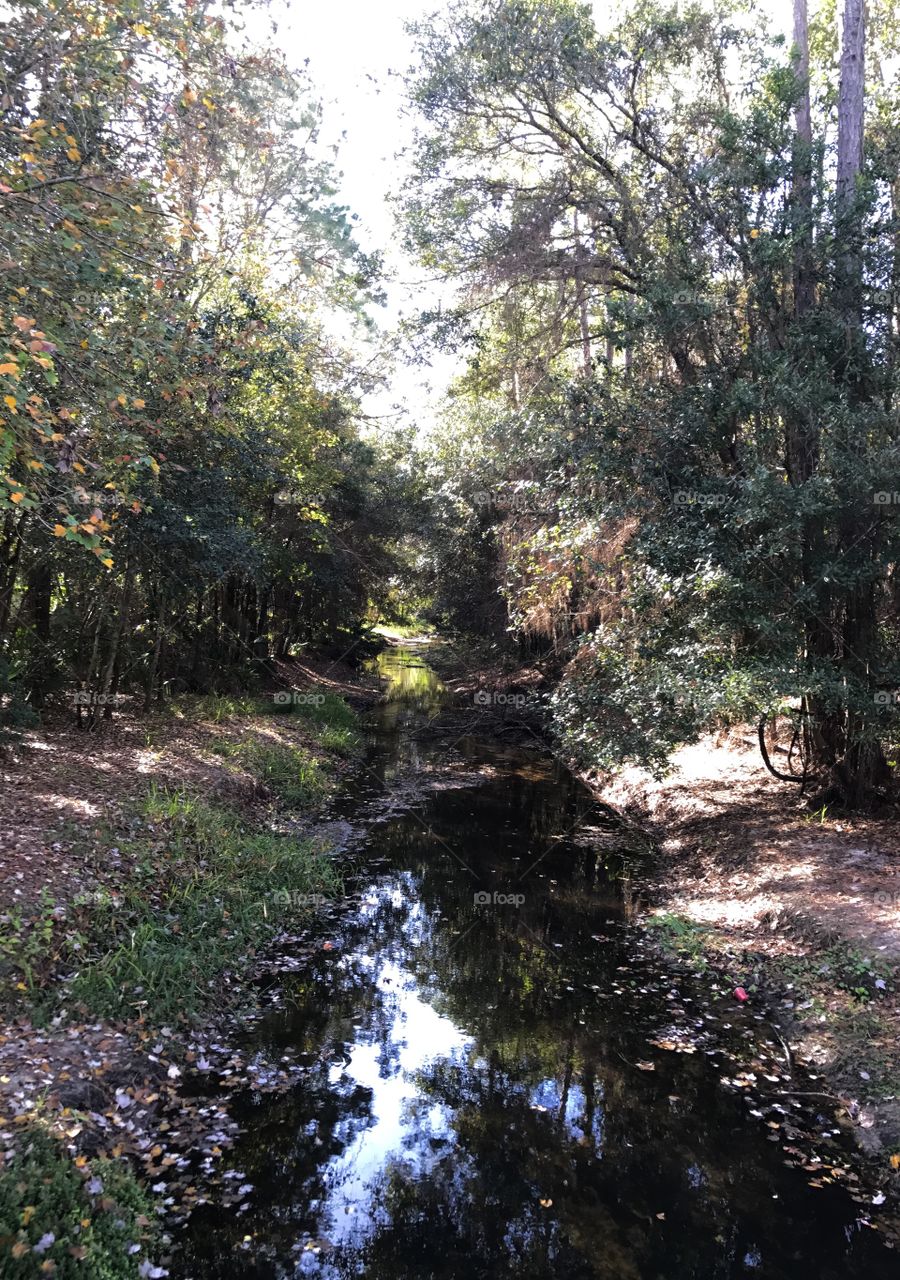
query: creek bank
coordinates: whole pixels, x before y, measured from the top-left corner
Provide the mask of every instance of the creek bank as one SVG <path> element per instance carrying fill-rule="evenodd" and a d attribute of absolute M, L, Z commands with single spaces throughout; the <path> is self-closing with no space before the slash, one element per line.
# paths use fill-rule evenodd
<path fill-rule="evenodd" d="M 50 1274 L 77 1259 L 115 1277 L 163 1275 L 169 1236 L 152 1221 L 133 1221 L 121 1206 L 150 1204 L 167 1229 L 213 1195 L 217 1203 L 238 1204 L 248 1191 L 238 1169 L 222 1173 L 222 1157 L 238 1133 L 227 1103 L 235 1090 L 274 1091 L 295 1084 L 298 1068 L 288 1052 L 273 1060 L 239 1047 L 262 1008 L 281 946 L 297 944 L 297 929 L 315 915 L 315 948 L 329 945 L 321 935 L 349 896 L 325 833 L 316 834 L 313 817 L 338 787 L 360 751 L 355 710 L 378 698 L 378 681 L 324 657 L 279 664 L 277 680 L 246 693 L 179 699 L 147 719 L 123 710 L 88 734 L 61 713 L 24 738 L 3 762 L 0 865 L 0 970 L 4 979 L 0 1033 L 0 1205 L 0 1268 L 17 1275 Z M 42 1170 L 66 1194 L 19 1206 L 17 1188 L 42 1185 Z M 127 1241 L 102 1229 L 113 1204 L 130 1226 Z M 114 1183 L 124 1189 L 114 1200 L 103 1190 Z"/>
<path fill-rule="evenodd" d="M 820 1076 L 839 1122 L 894 1190 L 900 1156 L 900 823 L 894 811 L 875 815 L 811 812 L 795 791 L 774 780 L 761 763 L 753 727 L 736 726 L 677 751 L 669 775 L 660 780 L 639 768 L 626 768 L 613 778 L 586 777 L 595 795 L 641 825 L 657 850 L 642 868 L 641 883 L 647 906 L 641 918 L 664 948 L 690 967 L 746 989 L 752 1002 L 772 1020 L 795 1062 L 805 1064 Z"/>

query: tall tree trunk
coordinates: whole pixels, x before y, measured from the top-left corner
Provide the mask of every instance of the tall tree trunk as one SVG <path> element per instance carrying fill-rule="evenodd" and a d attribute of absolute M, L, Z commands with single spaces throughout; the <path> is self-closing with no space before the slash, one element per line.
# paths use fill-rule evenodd
<path fill-rule="evenodd" d="M 839 372 L 851 409 L 862 406 L 868 397 L 866 339 L 862 324 L 862 254 L 863 232 L 858 183 L 864 160 L 865 78 L 865 0 L 844 0 L 838 107 L 838 142 L 836 186 L 836 223 L 838 242 L 836 267 L 837 302 L 846 330 L 845 354 L 839 360 Z M 876 592 L 868 514 L 861 511 L 859 503 L 850 502 L 850 513 L 840 528 L 842 555 L 855 549 L 860 559 L 853 583 L 844 593 L 843 642 L 843 666 L 851 696 L 846 716 L 844 756 L 835 772 L 843 796 L 852 804 L 860 804 L 873 787 L 884 781 L 888 772 L 882 751 L 869 728 L 870 715 L 856 700 L 873 694 L 877 645 Z M 860 430 L 849 440 L 849 451 L 858 458 L 865 454 L 866 439 Z"/>
<path fill-rule="evenodd" d="M 146 679 L 143 707 L 145 713 L 152 709 L 153 699 L 163 642 L 165 615 L 165 594 L 160 593 L 157 615 L 154 645 Z"/>
<path fill-rule="evenodd" d="M 809 83 L 810 69 L 807 6 L 807 0 L 794 0 L 793 65 L 798 80 L 799 90 L 794 116 L 795 126 L 793 154 L 792 199 L 794 250 L 793 276 L 795 317 L 802 317 L 812 309 L 815 301 L 815 282 L 812 255 L 813 200 L 812 177 L 812 148 L 813 140 Z"/>
<path fill-rule="evenodd" d="M 586 251 L 581 239 L 577 208 L 573 215 L 573 228 L 575 263 L 576 289 L 582 349 L 582 371 L 585 378 L 590 378 L 592 371 L 592 358 L 587 291 L 585 279 L 585 267 Z"/>
<path fill-rule="evenodd" d="M 51 562 L 43 556 L 30 568 L 27 579 L 27 609 L 31 627 L 36 643 L 34 648 L 31 670 L 31 701 L 36 709 L 42 709 L 55 666 L 50 645 L 51 630 L 50 621 L 52 586 Z"/>
<path fill-rule="evenodd" d="M 112 701 L 111 694 L 122 638 L 127 628 L 129 620 L 134 573 L 133 565 L 129 564 L 127 568 L 124 582 L 120 593 L 117 618 L 110 643 L 100 693 L 100 701 L 103 707 L 103 719 L 112 719 Z"/>
<path fill-rule="evenodd" d="M 838 254 L 838 294 L 840 307 L 848 323 L 859 324 L 861 305 L 861 285 L 860 230 L 856 214 L 858 179 L 863 167 L 864 151 L 865 77 L 865 0 L 846 0 L 844 5 L 838 102 L 838 136 L 836 177 Z"/>
<path fill-rule="evenodd" d="M 8 525 L 3 545 L 2 557 L 4 565 L 0 580 L 0 653 L 5 646 L 7 627 L 10 618 L 18 571 L 18 567 L 25 540 L 24 536 L 28 517 L 26 515 L 18 519 L 11 515 L 8 520 Z"/>
<path fill-rule="evenodd" d="M 809 82 L 810 71 L 807 0 L 793 0 L 793 68 L 798 81 L 792 163 L 791 204 L 793 243 L 793 322 L 798 331 L 795 339 L 802 362 L 808 357 L 803 322 L 815 306 L 816 288 L 813 248 L 812 124 Z M 829 624 L 832 607 L 829 585 L 820 578 L 824 555 L 824 533 L 821 519 L 812 513 L 803 520 L 801 570 L 809 612 L 805 621 L 805 660 L 812 684 L 834 656 L 835 647 Z M 786 413 L 785 466 L 790 485 L 799 491 L 818 470 L 820 441 L 817 417 L 814 405 L 792 403 Z M 803 693 L 801 707 L 804 768 L 828 766 L 834 762 L 837 745 L 827 710 L 817 693 L 808 687 Z"/>

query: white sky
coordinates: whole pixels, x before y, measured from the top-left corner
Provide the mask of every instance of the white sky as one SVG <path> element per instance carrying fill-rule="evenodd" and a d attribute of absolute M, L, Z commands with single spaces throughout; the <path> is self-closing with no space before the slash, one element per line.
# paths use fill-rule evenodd
<path fill-rule="evenodd" d="M 412 45 L 403 25 L 439 8 L 440 0 L 345 0 L 330 4 L 308 0 L 275 0 L 271 7 L 249 20 L 284 50 L 290 64 L 298 68 L 306 61 L 314 92 L 323 104 L 322 145 L 338 147 L 336 163 L 340 178 L 340 200 L 358 215 L 357 237 L 364 250 L 385 252 L 387 269 L 396 276 L 388 288 L 389 306 L 375 316 L 387 328 L 434 300 L 437 290 L 422 283 L 424 275 L 399 249 L 399 235 L 387 196 L 399 188 L 404 168 L 396 155 L 410 141 L 412 124 L 402 116 L 404 97 L 400 75 L 413 61 Z M 366 399 L 364 409 L 392 423 L 398 405 L 411 412 L 416 420 L 430 417 L 429 407 L 436 404 L 456 367 L 454 360 L 438 357 L 432 369 L 398 366 L 389 392 Z M 277 28 L 272 37 L 269 26 L 273 20 Z"/>

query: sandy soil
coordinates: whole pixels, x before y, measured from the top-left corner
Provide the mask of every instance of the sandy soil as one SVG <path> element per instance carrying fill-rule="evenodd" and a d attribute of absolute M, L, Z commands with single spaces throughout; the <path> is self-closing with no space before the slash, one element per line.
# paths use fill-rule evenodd
<path fill-rule="evenodd" d="M 655 896 L 669 908 L 699 923 L 714 925 L 743 941 L 750 935 L 768 938 L 767 946 L 791 946 L 791 935 L 834 937 L 892 959 L 900 959 L 900 821 L 895 813 L 882 816 L 809 813 L 796 788 L 772 778 L 761 761 L 754 730 L 747 728 L 704 739 L 675 753 L 672 774 L 660 782 L 638 768 L 625 768 L 612 782 L 594 782 L 603 800 L 647 821 L 664 856 Z"/>

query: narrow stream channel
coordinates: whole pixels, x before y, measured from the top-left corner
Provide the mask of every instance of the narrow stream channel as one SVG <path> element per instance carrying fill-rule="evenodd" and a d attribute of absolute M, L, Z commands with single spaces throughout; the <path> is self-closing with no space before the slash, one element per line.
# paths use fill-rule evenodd
<path fill-rule="evenodd" d="M 585 822 L 599 823 L 590 795 L 538 745 L 470 735 L 459 741 L 427 728 L 441 688 L 417 650 L 392 648 L 378 660 L 390 694 L 370 717 L 367 760 L 334 811 L 349 818 L 399 781 L 415 775 L 429 784 L 418 805 L 371 825 L 360 860 L 364 875 L 360 906 L 336 917 L 327 941 L 301 970 L 286 977 L 279 1004 L 252 1033 L 258 1046 L 274 1056 L 300 1054 L 303 1080 L 289 1094 L 245 1094 L 234 1105 L 246 1133 L 230 1157 L 250 1186 L 242 1211 L 198 1210 L 185 1231 L 179 1276 L 272 1278 L 585 1277 L 624 1280 L 754 1277 L 877 1278 L 898 1275 L 898 1258 L 864 1222 L 866 1210 L 836 1185 L 810 1186 L 811 1173 L 786 1164 L 784 1139 L 759 1111 L 753 1119 L 741 1090 L 721 1083 L 736 1068 L 717 1046 L 766 1034 L 753 1010 L 722 999 L 712 1012 L 637 939 L 621 859 L 578 836 Z M 777 1077 L 767 1086 L 782 1104 Z"/>

